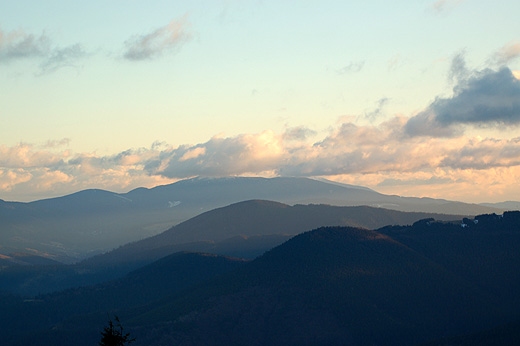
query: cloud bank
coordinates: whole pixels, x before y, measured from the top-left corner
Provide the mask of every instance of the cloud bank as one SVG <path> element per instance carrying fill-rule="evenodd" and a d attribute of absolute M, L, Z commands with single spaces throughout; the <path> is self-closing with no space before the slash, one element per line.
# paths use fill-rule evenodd
<path fill-rule="evenodd" d="M 439 97 L 423 110 L 412 117 L 397 115 L 376 123 L 389 99 L 380 99 L 375 110 L 361 117 L 372 121 L 368 124 L 358 124 L 350 119 L 332 127 L 324 134 L 304 126 L 286 128 L 284 132 L 267 131 L 229 136 L 217 135 L 202 143 L 174 146 L 157 142 L 146 148 L 129 149 L 113 155 L 99 155 L 95 153 L 75 153 L 68 149 L 70 143 L 68 139 L 47 142 L 41 145 L 22 143 L 9 147 L 0 145 L 0 198 L 31 200 L 51 195 L 61 195 L 88 188 L 102 188 L 114 191 L 125 191 L 142 186 L 150 187 L 196 176 L 214 177 L 235 175 L 258 176 L 291 176 L 324 177 L 349 183 L 373 187 L 383 192 L 459 199 L 464 195 L 467 201 L 493 199 L 513 199 L 520 194 L 520 137 L 504 138 L 468 135 L 468 128 L 516 128 L 520 122 L 520 81 L 510 69 L 505 67 L 494 70 L 471 71 L 467 67 L 461 54 L 453 60 L 449 78 L 455 83 L 451 97 Z M 79 47 L 54 55 L 58 64 L 82 52 Z"/>
<path fill-rule="evenodd" d="M 348 122 L 339 125 L 319 141 L 310 141 L 305 129 L 288 129 L 285 133 L 265 132 L 232 136 L 216 136 L 203 143 L 173 147 L 163 144 L 154 144 L 148 148 L 130 149 L 111 156 L 100 156 L 93 153 L 72 153 L 57 142 L 51 146 L 38 146 L 30 144 L 21 144 L 11 147 L 0 146 L 0 198 L 5 199 L 11 194 L 26 195 L 28 199 L 51 192 L 59 195 L 91 187 L 120 191 L 126 191 L 141 186 L 153 186 L 196 176 L 208 176 L 213 177 L 234 175 L 255 176 L 319 176 L 372 187 L 410 189 L 414 184 L 416 196 L 422 183 L 422 189 L 443 186 L 451 188 L 442 192 L 456 191 L 451 185 L 458 186 L 464 184 L 481 193 L 480 198 L 487 196 L 495 190 L 488 185 L 494 182 L 505 191 L 519 191 L 520 181 L 520 137 L 507 139 L 468 137 L 414 137 L 404 134 L 408 118 L 395 117 L 378 125 L 361 126 Z M 502 172 L 502 178 L 498 180 L 498 172 Z"/>

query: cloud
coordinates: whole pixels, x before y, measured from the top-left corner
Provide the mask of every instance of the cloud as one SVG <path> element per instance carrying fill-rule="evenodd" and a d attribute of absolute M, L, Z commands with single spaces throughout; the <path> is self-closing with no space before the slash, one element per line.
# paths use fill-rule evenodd
<path fill-rule="evenodd" d="M 76 61 L 88 55 L 80 44 L 73 44 L 75 45 L 68 46 L 64 48 L 57 48 L 53 50 L 49 55 L 40 65 L 40 74 L 45 74 L 54 72 L 62 68 L 66 67 L 70 67 L 77 68 Z"/>
<path fill-rule="evenodd" d="M 513 42 L 504 46 L 493 55 L 491 61 L 500 66 L 506 65 L 519 57 L 520 57 L 520 42 Z"/>
<path fill-rule="evenodd" d="M 28 172 L 22 169 L 9 169 L 11 170 L 0 169 L 0 188 L 3 192 L 10 191 L 16 186 L 22 184 L 31 180 L 33 176 Z"/>
<path fill-rule="evenodd" d="M 402 127 L 406 122 L 406 118 L 396 117 L 376 126 L 359 126 L 352 123 L 344 123 L 318 142 L 303 141 L 295 143 L 293 138 L 270 131 L 254 134 L 244 134 L 232 137 L 215 136 L 206 142 L 194 145 L 183 145 L 176 148 L 167 147 L 160 150 L 146 149 L 127 151 L 109 158 L 88 158 L 99 167 L 109 168 L 113 165 L 122 165 L 126 162 L 124 158 L 133 157 L 132 165 L 142 167 L 148 174 L 159 175 L 170 178 L 185 178 L 195 176 L 213 176 L 255 174 L 262 172 L 274 172 L 278 175 L 303 176 L 314 176 L 344 174 L 368 174 L 380 172 L 407 172 L 430 171 L 438 168 L 449 169 L 485 169 L 520 165 L 520 138 L 509 139 L 477 138 L 417 138 L 404 136 Z"/>
<path fill-rule="evenodd" d="M 68 146 L 70 143 L 72 141 L 68 138 L 62 138 L 64 139 L 56 140 L 49 140 L 42 146 L 45 148 L 54 148 L 64 146 Z"/>
<path fill-rule="evenodd" d="M 131 149 L 112 156 L 100 156 L 93 153 L 73 153 L 68 149 L 59 148 L 68 144 L 68 139 L 59 141 L 50 141 L 42 146 L 24 143 L 10 147 L 0 146 L 0 198 L 18 200 L 32 200 L 54 196 L 58 196 L 89 188 L 101 188 L 113 191 L 121 191 L 144 186 L 149 187 L 172 182 L 172 180 L 158 175 L 152 176 L 143 170 L 143 164 L 159 154 L 157 148 L 165 149 L 164 146 L 156 145 L 149 148 Z"/>
<path fill-rule="evenodd" d="M 76 61 L 88 55 L 84 49 L 80 44 L 75 44 L 61 48 L 60 46 L 53 47 L 51 40 L 44 32 L 40 36 L 26 33 L 22 30 L 7 32 L 0 31 L 0 62 L 12 62 L 24 59 L 36 59 L 41 61 L 37 75 L 41 75 L 54 72 L 64 67 L 77 67 Z"/>
<path fill-rule="evenodd" d="M 405 60 L 400 54 L 396 54 L 389 59 L 387 63 L 387 70 L 390 71 L 394 71 L 398 69 L 404 65 L 405 64 Z"/>
<path fill-rule="evenodd" d="M 0 145 L 0 168 L 13 169 L 39 167 L 53 167 L 62 163 L 62 160 L 67 158 L 68 151 L 56 152 L 43 149 L 43 150 L 38 149 L 35 145 L 26 143 L 21 143 L 12 147 Z"/>
<path fill-rule="evenodd" d="M 43 33 L 39 36 L 28 34 L 21 30 L 6 32 L 0 31 L 0 62 L 8 62 L 20 59 L 40 57 L 44 57 L 50 52 L 50 39 Z"/>
<path fill-rule="evenodd" d="M 365 61 L 361 61 L 353 62 L 351 60 L 351 62 L 340 69 L 336 70 L 337 75 L 342 75 L 351 73 L 355 73 L 360 72 L 363 67 L 364 67 Z"/>
<path fill-rule="evenodd" d="M 477 125 L 495 127 L 511 126 L 520 124 L 520 82 L 508 67 L 504 67 L 497 71 L 489 69 L 475 73 L 466 79 L 461 81 L 455 86 L 453 96 L 449 98 L 438 98 L 425 110 L 410 119 L 405 128 L 407 134 L 413 136 L 434 136 L 449 137 L 460 135 L 463 131 L 462 125 Z"/>
<path fill-rule="evenodd" d="M 384 107 L 388 104 L 389 100 L 389 99 L 385 97 L 380 99 L 377 102 L 377 107 L 373 110 L 369 112 L 364 114 L 364 118 L 372 122 L 376 120 L 382 116 Z"/>
<path fill-rule="evenodd" d="M 388 178 L 377 184 L 378 187 L 391 186 L 398 186 L 407 185 L 411 186 L 424 185 L 433 185 L 451 183 L 453 182 L 453 179 L 447 178 L 441 178 L 433 176 L 426 179 L 414 178 L 410 179 Z"/>
<path fill-rule="evenodd" d="M 255 174 L 259 172 L 273 170 L 280 165 L 285 153 L 282 141 L 283 136 L 277 135 L 271 131 L 266 131 L 259 134 L 247 134 L 231 137 L 216 136 L 204 143 L 193 146 L 181 146 L 161 152 L 159 156 L 146 163 L 145 170 L 151 174 L 155 174 L 171 178 L 182 178 L 201 175 L 206 176 L 216 176 L 237 175 L 250 173 Z"/>
<path fill-rule="evenodd" d="M 476 190 L 487 195 L 496 190 L 489 185 L 500 186 L 500 193 L 520 190 L 520 137 L 508 139 L 469 137 L 431 137 L 409 136 L 404 133 L 409 118 L 397 116 L 376 125 L 359 125 L 348 121 L 338 125 L 317 141 L 309 140 L 318 134 L 304 127 L 289 128 L 281 134 L 271 131 L 227 137 L 222 135 L 215 136 L 202 143 L 172 147 L 165 143 L 154 143 L 148 148 L 129 149 L 113 155 L 98 155 L 94 153 L 71 153 L 68 140 L 51 141 L 41 146 L 23 143 L 10 147 L 0 146 L 0 198 L 33 199 L 39 196 L 60 195 L 87 188 L 100 188 L 120 192 L 141 186 L 149 187 L 195 176 L 228 176 L 232 175 L 265 176 L 316 176 L 327 177 L 353 184 L 367 185 L 393 193 L 418 195 L 419 191 L 412 188 L 420 186 L 423 191 L 434 194 L 462 192 L 461 186 L 468 187 L 478 183 Z"/>
<path fill-rule="evenodd" d="M 137 61 L 150 59 L 158 57 L 167 52 L 173 50 L 192 37 L 191 33 L 187 30 L 189 24 L 185 16 L 180 19 L 173 20 L 165 26 L 159 28 L 148 34 L 135 36 L 125 42 L 126 49 L 123 55 L 126 60 Z"/>
<path fill-rule="evenodd" d="M 450 151 L 440 163 L 441 167 L 449 167 L 459 169 L 486 169 L 490 168 L 520 166 L 520 137 L 507 140 L 488 138 L 483 140 L 477 139 L 473 139 L 463 146 Z"/>
<path fill-rule="evenodd" d="M 452 9 L 461 3 L 464 0 L 436 0 L 431 6 L 431 7 L 434 11 L 438 13 L 445 12 Z"/>
<path fill-rule="evenodd" d="M 465 57 L 465 50 L 456 55 L 452 60 L 449 73 L 448 78 L 450 82 L 455 82 L 465 80 L 469 76 L 470 72 L 466 66 Z"/>
<path fill-rule="evenodd" d="M 204 147 L 196 147 L 184 153 L 179 159 L 179 161 L 183 161 L 196 159 L 197 158 L 206 154 L 206 148 Z"/>
<path fill-rule="evenodd" d="M 304 141 L 308 139 L 308 138 L 317 135 L 316 131 L 315 131 L 304 126 L 300 126 L 296 127 L 287 128 L 284 134 L 283 135 L 283 139 L 290 141 Z"/>

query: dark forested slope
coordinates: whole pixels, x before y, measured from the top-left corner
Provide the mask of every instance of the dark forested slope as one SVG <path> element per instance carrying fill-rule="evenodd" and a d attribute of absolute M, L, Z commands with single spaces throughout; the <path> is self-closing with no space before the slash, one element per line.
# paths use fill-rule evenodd
<path fill-rule="evenodd" d="M 252 261 L 240 264 L 218 276 L 206 276 L 207 281 L 195 281 L 181 290 L 161 290 L 166 283 L 194 270 L 163 266 L 160 261 L 129 276 L 139 278 L 135 284 L 130 280 L 120 284 L 73 290 L 42 296 L 25 304 L 4 298 L 2 311 L 16 311 L 0 317 L 6 330 L 1 333 L 10 337 L 8 345 L 92 345 L 107 317 L 106 310 L 119 316 L 138 345 L 312 345 L 320 344 L 391 345 L 446 344 L 452 341 L 476 340 L 480 336 L 491 342 L 506 340 L 510 344 L 520 343 L 514 328 L 520 319 L 520 250 L 520 212 L 508 212 L 501 215 L 483 215 L 454 222 L 436 221 L 430 218 L 418 221 L 410 226 L 389 226 L 374 230 L 351 227 L 323 227 L 300 234 Z M 150 295 L 161 291 L 154 299 L 140 300 L 141 291 Z M 49 315 L 54 309 L 61 311 L 61 315 Z M 106 298 L 108 303 L 100 304 Z"/>
<path fill-rule="evenodd" d="M 143 343 L 196 345 L 241 344 L 296 345 L 308 344 L 397 345 L 418 343 L 441 337 L 473 332 L 516 318 L 516 313 L 508 305 L 517 303 L 510 297 L 500 297 L 489 291 L 482 283 L 497 278 L 488 276 L 491 272 L 484 272 L 479 278 L 471 278 L 443 263 L 439 263 L 422 253 L 399 242 L 380 232 L 351 228 L 328 227 L 299 235 L 242 268 L 240 272 L 207 286 L 203 286 L 185 296 L 152 305 L 145 315 L 134 316 L 132 322 L 143 327 L 135 329 Z M 502 277 L 501 285 L 510 289 L 518 289 L 518 280 L 514 277 Z M 491 263 L 497 271 L 507 263 Z M 441 240 L 436 249 L 441 252 L 444 245 Z M 400 230 L 413 233 L 414 227 Z M 185 306 L 186 300 L 192 302 L 191 308 Z M 516 235 L 515 243 L 519 245 L 520 236 Z M 159 321 L 173 321 L 166 326 Z M 458 233 L 463 238 L 471 235 Z M 452 225 L 445 225 L 449 232 Z M 510 267 L 519 265 L 517 260 Z"/>

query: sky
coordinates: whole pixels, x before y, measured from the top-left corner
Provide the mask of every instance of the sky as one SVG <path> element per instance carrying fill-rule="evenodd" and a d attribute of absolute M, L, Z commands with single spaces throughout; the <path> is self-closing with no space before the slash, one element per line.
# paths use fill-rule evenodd
<path fill-rule="evenodd" d="M 486 0 L 307 1 L 267 0 L 146 1 L 138 0 L 80 1 L 61 0 L 0 0 L 0 200 L 27 201 L 60 196 L 93 187 L 122 193 L 141 186 L 151 187 L 193 177 L 250 176 L 272 177 L 277 176 L 317 177 L 345 183 L 365 186 L 385 194 L 441 198 L 475 203 L 520 200 L 520 2 L 516 0 L 493 2 Z"/>

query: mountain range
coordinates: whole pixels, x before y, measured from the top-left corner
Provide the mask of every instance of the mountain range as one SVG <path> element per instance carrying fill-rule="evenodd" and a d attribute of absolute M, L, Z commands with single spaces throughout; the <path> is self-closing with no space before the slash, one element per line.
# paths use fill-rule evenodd
<path fill-rule="evenodd" d="M 520 211 L 503 211 L 514 206 L 516 202 L 480 205 L 439 200 L 385 196 L 366 188 L 301 178 L 223 178 L 219 179 L 193 179 L 151 189 L 137 189 L 123 195 L 101 190 L 89 190 L 58 198 L 27 203 L 0 202 L 0 333 L 4 345 L 91 345 L 97 343 L 104 323 L 118 315 L 138 345 L 311 345 L 328 344 L 373 345 L 472 345 L 482 341 L 490 345 L 520 345 L 520 251 Z"/>
<path fill-rule="evenodd" d="M 364 206 L 352 207 L 344 207 L 325 205 L 289 205 L 277 202 L 261 200 L 252 200 L 237 203 L 205 212 L 179 224 L 157 235 L 138 241 L 126 244 L 104 254 L 93 256 L 73 265 L 61 265 L 48 259 L 41 259 L 38 266 L 37 256 L 23 256 L 13 257 L 19 261 L 25 260 L 26 266 L 22 264 L 7 266 L 0 272 L 0 290 L 29 296 L 40 293 L 49 292 L 70 287 L 95 283 L 119 277 L 132 270 L 140 267 L 173 253 L 183 251 L 214 253 L 220 255 L 252 259 L 302 232 L 322 226 L 350 226 L 374 229 L 387 225 L 408 225 L 425 218 L 435 218 L 439 220 L 449 220 L 460 219 L 464 216 L 427 213 L 405 212 Z M 28 266 L 29 258 L 33 264 Z"/>
<path fill-rule="evenodd" d="M 372 230 L 355 227 L 320 227 L 297 235 L 253 260 L 247 261 L 214 255 L 186 253 L 172 254 L 129 273 L 120 279 L 101 284 L 42 295 L 26 300 L 5 296 L 1 297 L 0 324 L 6 345 L 94 345 L 108 316 L 118 315 L 128 332 L 136 338 L 135 345 L 325 345 L 336 344 L 363 345 L 470 345 L 482 338 L 489 345 L 516 345 L 520 340 L 520 300 L 517 293 L 520 289 L 520 212 L 507 212 L 502 215 L 489 214 L 447 222 L 430 218 L 419 220 L 408 226 L 391 225 Z"/>
<path fill-rule="evenodd" d="M 149 189 L 139 188 L 126 193 L 117 193 L 101 190 L 85 190 L 66 196 L 25 203 L 0 201 L 0 253 L 5 261 L 23 261 L 23 257 L 37 256 L 66 263 L 70 263 L 114 249 L 121 245 L 156 235 L 203 212 L 245 200 L 260 199 L 275 201 L 288 204 L 325 204 L 341 206 L 356 206 L 363 205 L 405 211 L 463 215 L 473 215 L 505 211 L 501 206 L 487 206 L 427 198 L 414 198 L 384 195 L 367 188 L 304 178 L 256 178 L 235 177 L 231 178 L 195 178 Z"/>

